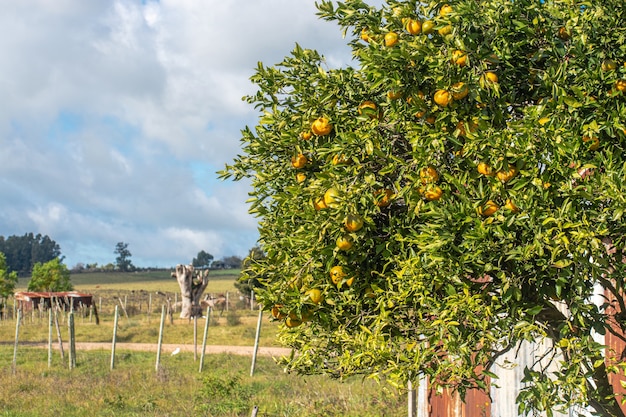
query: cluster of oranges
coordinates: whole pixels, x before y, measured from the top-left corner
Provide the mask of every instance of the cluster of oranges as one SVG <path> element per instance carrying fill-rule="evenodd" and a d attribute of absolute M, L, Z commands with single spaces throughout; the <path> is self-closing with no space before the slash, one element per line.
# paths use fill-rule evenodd
<path fill-rule="evenodd" d="M 504 81 L 511 78 L 506 69 L 498 71 L 499 58 L 489 50 L 479 58 L 464 49 L 462 44 L 447 43 L 445 62 L 456 76 L 440 84 L 421 89 L 403 89 L 401 82 L 384 93 L 390 103 L 408 96 L 399 103 L 411 109 L 409 116 L 427 122 L 423 126 L 446 123 L 440 130 L 467 141 L 479 128 L 479 119 L 473 112 L 488 106 L 480 98 L 499 94 L 500 86 L 499 71 Z M 445 4 L 439 8 L 438 15 L 430 19 L 402 18 L 403 31 L 388 31 L 382 36 L 363 28 L 360 35 L 363 41 L 380 46 L 380 51 L 392 51 L 405 39 L 420 35 L 434 39 L 438 36 L 449 38 L 456 31 L 453 25 L 455 12 L 452 6 Z M 442 187 L 447 190 L 446 184 L 441 184 L 441 173 L 445 174 L 445 169 L 434 167 L 439 163 L 435 162 L 419 170 L 419 181 L 416 188 L 423 201 L 434 202 L 445 199 Z M 492 184 L 506 185 L 520 174 L 517 166 L 504 161 L 495 168 L 488 164 L 484 155 L 472 157 L 469 161 L 474 164 L 478 173 Z M 477 215 L 485 218 L 493 216 L 502 209 L 510 213 L 517 213 L 521 210 L 506 193 L 514 194 L 509 188 L 499 197 L 482 197 L 476 208 Z M 346 216 L 341 232 L 335 241 L 336 251 L 345 252 L 352 250 L 359 237 L 354 234 L 363 228 L 364 220 L 358 213 L 351 213 Z M 305 141 L 330 135 L 336 130 L 328 117 L 322 116 L 313 120 L 298 136 Z M 332 187 L 312 200 L 315 211 L 340 208 L 343 197 L 337 188 Z M 364 100 L 356 108 L 360 120 L 384 121 L 384 105 L 374 100 Z M 331 283 L 340 289 L 352 286 L 356 277 L 346 266 L 333 265 L 328 272 Z M 299 151 L 291 160 L 297 182 L 302 183 L 307 180 L 306 167 L 312 163 L 310 157 Z M 382 209 L 390 206 L 396 197 L 392 189 L 381 188 L 374 191 L 374 204 Z M 587 133 L 582 139 L 589 150 L 597 150 L 600 145 L 599 137 Z M 347 165 L 353 162 L 342 153 L 336 153 L 332 158 L 332 165 Z M 558 38 L 564 41 L 571 39 L 572 34 L 563 27 L 555 30 Z M 614 84 L 614 91 L 621 93 L 626 91 L 626 79 L 617 79 Z M 614 71 L 617 67 L 617 62 L 607 60 L 601 64 L 603 71 Z M 292 324 L 299 321 L 288 314 L 281 318 Z M 455 118 L 436 117 L 437 113 L 446 116 L 446 112 L 455 112 Z M 548 123 L 550 119 L 545 117 L 538 120 L 541 126 Z M 319 304 L 313 299 L 323 300 L 323 296 L 313 297 L 307 295 L 314 304 Z M 456 155 L 463 155 L 462 139 L 461 148 Z M 462 106 L 468 110 L 457 111 Z"/>
<path fill-rule="evenodd" d="M 311 319 L 314 308 L 311 304 L 316 306 L 324 300 L 323 292 L 318 288 L 312 288 L 305 291 L 304 298 L 309 306 L 302 308 L 300 312 L 286 311 L 286 307 L 281 304 L 275 304 L 271 310 L 274 319 L 283 321 L 288 328 L 296 327 Z M 338 251 L 346 252 L 352 249 L 354 242 L 353 234 L 361 230 L 364 225 L 364 218 L 357 213 L 346 214 L 343 224 L 343 232 L 336 240 L 336 247 Z M 335 129 L 327 117 L 319 117 L 311 122 L 310 129 L 300 132 L 300 139 L 307 141 L 312 139 L 314 134 L 317 137 L 323 137 L 331 134 Z M 319 196 L 312 201 L 313 206 L 316 211 L 328 209 L 336 209 L 340 206 L 341 197 L 340 193 L 335 186 L 327 189 L 323 195 Z M 356 277 L 349 276 L 342 266 L 337 265 L 332 267 L 329 272 L 330 281 L 339 289 L 351 287 Z M 291 164 L 296 171 L 296 179 L 299 184 L 306 180 L 304 169 L 311 161 L 302 152 L 292 157 Z M 371 101 L 365 101 L 358 108 L 359 115 L 367 115 L 371 118 L 379 117 L 378 109 L 375 103 Z M 393 194 L 390 190 L 380 190 L 380 195 L 375 203 L 381 207 L 389 205 Z M 350 162 L 343 154 L 336 154 L 330 162 L 334 165 L 346 164 Z"/>
<path fill-rule="evenodd" d="M 413 115 L 431 125 L 435 125 L 436 115 L 428 110 L 434 109 L 428 104 L 433 103 L 440 109 L 449 107 L 452 103 L 464 100 L 470 93 L 469 83 L 465 80 L 452 81 L 448 87 L 435 89 L 432 93 L 431 102 L 425 93 L 420 90 L 414 95 L 406 99 L 408 103 L 419 108 Z M 448 18 L 456 12 L 452 6 L 445 4 L 439 8 L 438 17 L 422 20 L 415 18 L 403 18 L 402 23 L 406 32 L 411 35 L 423 35 L 430 36 L 436 32 L 439 36 L 445 37 L 453 33 L 453 27 Z M 442 197 L 444 191 L 436 184 L 440 176 L 434 167 L 430 166 L 420 172 L 421 185 L 418 190 L 424 199 L 431 201 L 438 200 Z M 485 162 L 478 162 L 478 172 L 486 176 L 496 176 L 502 183 L 506 183 L 518 174 L 517 168 L 511 166 L 496 173 Z M 484 70 L 478 79 L 478 85 L 484 89 L 499 89 L 499 77 L 494 69 Z M 479 128 L 476 119 L 458 121 L 453 131 L 457 136 L 466 137 L 469 133 L 473 133 Z M 468 67 L 469 63 L 468 53 L 460 49 L 451 48 L 450 63 L 460 68 Z M 493 200 L 489 200 L 477 208 L 478 214 L 485 217 L 493 215 L 500 208 Z M 384 34 L 384 47 L 391 48 L 397 46 L 402 39 L 397 32 L 392 31 Z M 403 93 L 399 88 L 387 92 L 387 97 L 391 100 L 396 100 L 402 97 Z M 511 200 L 507 200 L 503 206 L 511 212 L 516 213 L 520 210 Z M 368 43 L 372 41 L 373 36 L 366 28 L 361 31 L 361 39 Z M 492 66 L 500 60 L 494 53 L 487 58 L 487 67 Z M 486 105 L 478 102 L 477 107 L 482 108 Z M 462 154 L 462 148 L 456 155 Z M 445 125 L 441 130 L 446 131 Z"/>

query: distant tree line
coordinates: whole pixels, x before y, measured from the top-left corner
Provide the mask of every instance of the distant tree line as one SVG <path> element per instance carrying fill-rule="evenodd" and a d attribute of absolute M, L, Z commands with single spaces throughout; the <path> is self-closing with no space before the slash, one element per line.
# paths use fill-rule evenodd
<path fill-rule="evenodd" d="M 5 257 L 6 269 L 10 272 L 16 272 L 21 275 L 26 275 L 32 272 L 35 264 L 40 263 L 42 264 L 52 260 L 58 258 L 62 261 L 60 246 L 56 242 L 46 235 L 29 233 L 22 236 L 13 235 L 8 237 L 0 236 L 0 253 L 3 253 Z"/>
<path fill-rule="evenodd" d="M 12 295 L 14 291 L 18 278 L 16 271 L 10 272 L 7 267 L 6 260 L 4 254 L 0 252 L 0 314 L 6 298 Z"/>
<path fill-rule="evenodd" d="M 228 256 L 216 261 L 211 263 L 211 269 L 237 269 L 241 268 L 243 261 L 241 257 L 235 256 Z"/>

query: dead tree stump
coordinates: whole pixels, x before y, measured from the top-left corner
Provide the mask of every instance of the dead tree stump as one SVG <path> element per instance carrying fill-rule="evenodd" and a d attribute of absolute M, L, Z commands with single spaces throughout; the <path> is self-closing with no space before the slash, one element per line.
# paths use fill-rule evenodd
<path fill-rule="evenodd" d="M 177 279 L 181 292 L 181 309 L 180 318 L 190 318 L 201 316 L 203 312 L 200 302 L 201 297 L 209 282 L 208 278 L 209 270 L 200 271 L 196 271 L 192 265 L 182 265 L 178 264 L 171 275 Z"/>

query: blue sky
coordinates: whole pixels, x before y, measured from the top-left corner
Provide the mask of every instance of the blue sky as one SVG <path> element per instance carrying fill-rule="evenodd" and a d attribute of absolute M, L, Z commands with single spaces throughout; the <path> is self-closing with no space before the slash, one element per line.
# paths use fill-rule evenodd
<path fill-rule="evenodd" d="M 258 0 L 253 2 L 190 0 L 143 1 L 137 0 L 1 0 L 0 24 L 5 35 L 0 40 L 0 189 L 0 236 L 19 235 L 30 232 L 48 235 L 60 245 L 67 265 L 114 262 L 116 242 L 127 242 L 134 265 L 167 267 L 188 262 L 202 249 L 219 258 L 232 255 L 244 256 L 257 241 L 256 220 L 247 213 L 248 184 L 218 181 L 216 173 L 239 152 L 240 129 L 255 124 L 257 112 L 240 98 L 255 91 L 249 80 L 258 61 L 268 64 L 278 63 L 296 44 L 319 50 L 333 67 L 347 64 L 351 56 L 338 26 L 318 19 L 313 0 Z"/>

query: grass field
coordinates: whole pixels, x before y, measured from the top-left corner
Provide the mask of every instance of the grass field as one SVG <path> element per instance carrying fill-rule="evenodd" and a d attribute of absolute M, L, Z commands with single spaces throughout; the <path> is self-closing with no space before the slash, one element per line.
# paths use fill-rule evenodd
<path fill-rule="evenodd" d="M 302 377 L 283 373 L 271 358 L 258 358 L 255 376 L 249 377 L 250 358 L 236 355 L 211 355 L 205 361 L 205 369 L 201 374 L 190 353 L 164 357 L 159 372 L 155 371 L 153 355 L 141 352 L 119 352 L 122 359 L 113 371 L 109 370 L 109 353 L 95 351 L 78 353 L 78 367 L 70 371 L 58 358 L 49 370 L 45 350 L 25 349 L 20 355 L 15 376 L 11 371 L 12 347 L 0 346 L 0 379 L 3 383 L 0 392 L 0 417 L 115 416 L 250 416 L 253 407 L 258 405 L 258 417 L 327 417 L 400 416 L 406 414 L 404 397 L 371 381 L 353 379 L 343 382 L 330 380 L 322 376 Z"/>
<path fill-rule="evenodd" d="M 369 380 L 351 379 L 342 383 L 323 376 L 302 376 L 285 374 L 270 357 L 258 357 L 255 376 L 249 377 L 251 357 L 224 354 L 207 356 L 202 374 L 198 372 L 198 364 L 190 351 L 175 356 L 163 355 L 159 371 L 155 371 L 155 353 L 117 350 L 115 370 L 110 371 L 110 350 L 77 352 L 77 368 L 70 371 L 58 352 L 54 353 L 51 368 L 47 363 L 47 350 L 19 344 L 15 374 L 12 365 L 16 323 L 10 319 L 0 322 L 0 379 L 3 383 L 0 392 L 0 417 L 45 416 L 250 416 L 252 407 L 259 406 L 258 417 L 289 416 L 406 416 L 406 395 Z M 110 342 L 112 338 L 114 305 L 126 305 L 127 316 L 120 312 L 117 341 L 157 344 L 163 298 L 155 296 L 157 291 L 173 296 L 180 290 L 168 271 L 130 274 L 78 274 L 71 277 L 77 291 L 93 293 L 95 302 L 100 303 L 100 324 L 96 325 L 94 317 L 83 310 L 75 313 L 76 342 Z M 233 292 L 233 307 L 221 317 L 215 313 L 210 323 L 208 345 L 228 345 L 253 346 L 258 312 L 237 302 L 234 284 L 239 271 L 221 271 L 212 275 L 206 292 L 217 293 Z M 20 327 L 19 341 L 46 343 L 48 339 L 48 313 L 31 312 L 25 315 Z M 175 317 L 164 326 L 163 344 L 193 344 L 193 323 Z M 276 339 L 277 324 L 270 321 L 267 314 L 262 323 L 260 346 L 278 346 Z M 67 317 L 64 312 L 60 317 L 60 328 L 67 352 Z M 147 297 L 151 293 L 153 298 L 152 311 L 148 310 Z M 198 333 L 201 339 L 204 320 L 199 320 Z M 26 288 L 28 280 L 20 280 L 19 291 Z"/>
<path fill-rule="evenodd" d="M 117 273 L 118 272 L 102 272 L 71 274 L 71 281 L 77 291 L 92 291 L 97 292 L 98 289 L 109 289 L 131 291 L 143 290 L 148 291 L 178 292 L 179 288 L 176 279 L 170 276 L 171 271 L 151 271 L 149 272 Z M 206 290 L 209 293 L 223 293 L 227 291 L 236 291 L 234 284 L 239 276 L 239 270 L 215 270 L 210 272 L 209 279 L 209 284 Z M 25 291 L 30 278 L 23 277 L 18 280 L 17 291 Z"/>

